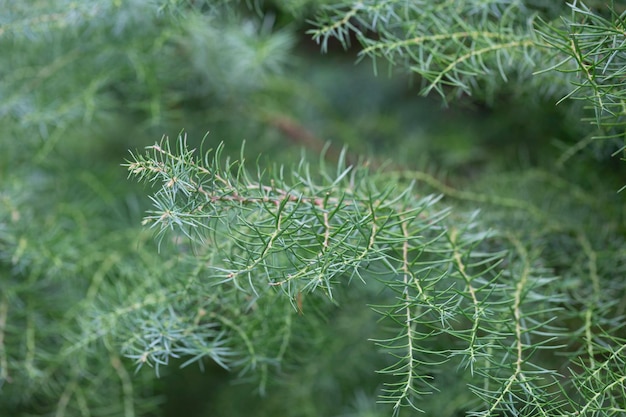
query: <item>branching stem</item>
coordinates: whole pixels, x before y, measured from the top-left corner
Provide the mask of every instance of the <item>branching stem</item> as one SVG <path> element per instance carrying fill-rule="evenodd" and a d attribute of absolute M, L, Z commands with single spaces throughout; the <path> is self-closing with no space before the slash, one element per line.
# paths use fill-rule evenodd
<path fill-rule="evenodd" d="M 401 394 L 394 405 L 394 410 L 399 410 L 403 400 L 408 399 L 413 385 L 414 366 L 414 353 L 412 332 L 414 328 L 415 324 L 411 309 L 413 305 L 409 290 L 413 281 L 417 281 L 410 270 L 409 263 L 409 241 L 410 237 L 407 225 L 406 220 L 401 218 L 401 227 L 404 239 L 402 246 L 402 266 L 404 290 L 403 294 L 405 305 L 405 326 L 407 333 L 407 359 L 409 369 L 407 373 L 407 378 Z M 418 282 L 415 282 L 416 287 L 420 288 Z"/>
<path fill-rule="evenodd" d="M 470 345 L 470 371 L 473 375 L 474 370 L 473 365 L 475 358 L 475 343 L 476 343 L 481 322 L 481 315 L 482 315 L 479 301 L 475 289 L 472 284 L 472 277 L 467 274 L 465 265 L 463 261 L 462 256 L 457 243 L 458 235 L 458 229 L 452 228 L 450 232 L 449 237 L 453 250 L 453 255 L 456 266 L 464 281 L 471 297 L 474 311 Z"/>
<path fill-rule="evenodd" d="M 121 382 L 122 388 L 124 407 L 124 417 L 135 417 L 135 411 L 133 401 L 134 396 L 133 393 L 133 386 L 131 378 L 118 355 L 113 352 L 110 352 L 110 362 Z"/>
<path fill-rule="evenodd" d="M 594 335 L 592 327 L 594 324 L 594 311 L 597 307 L 599 302 L 601 293 L 600 282 L 597 270 L 597 256 L 589 240 L 586 235 L 580 232 L 577 236 L 579 242 L 587 259 L 588 274 L 592 285 L 592 293 L 593 295 L 587 304 L 585 314 L 585 341 L 588 357 L 591 367 L 595 367 Z"/>
<path fill-rule="evenodd" d="M 513 311 L 516 356 L 515 361 L 515 368 L 513 372 L 507 380 L 500 393 L 494 400 L 489 409 L 485 411 L 484 415 L 489 416 L 497 410 L 498 410 L 502 403 L 506 402 L 506 397 L 511 391 L 515 382 L 518 381 L 524 385 L 527 389 L 531 388 L 526 379 L 522 371 L 522 365 L 524 362 L 524 349 L 523 336 L 526 330 L 522 322 L 523 313 L 522 310 L 522 299 L 527 286 L 530 273 L 530 266 L 527 252 L 522 243 L 514 235 L 509 235 L 508 237 L 519 255 L 523 264 L 523 267 L 515 287 L 514 298 L 512 307 Z"/>

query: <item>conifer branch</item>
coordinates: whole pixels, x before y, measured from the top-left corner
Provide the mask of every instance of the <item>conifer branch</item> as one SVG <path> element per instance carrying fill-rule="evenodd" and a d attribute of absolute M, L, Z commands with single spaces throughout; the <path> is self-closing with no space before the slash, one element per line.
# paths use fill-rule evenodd
<path fill-rule="evenodd" d="M 626 351 L 623 200 L 614 192 L 621 175 L 614 165 L 598 166 L 624 150 L 626 69 L 625 12 L 623 5 L 594 0 L 565 3 L 530 0 L 373 0 L 312 3 L 276 1 L 249 11 L 247 2 L 218 1 L 0 0 L 1 136 L 0 179 L 0 416 L 151 416 L 163 413 L 162 398 L 178 395 L 172 388 L 217 387 L 192 399 L 201 407 L 209 400 L 217 413 L 268 415 L 406 415 L 421 409 L 426 415 L 615 417 L 626 414 L 624 398 Z M 445 155 L 449 121 L 419 126 L 436 140 L 414 141 L 413 101 L 406 91 L 349 73 L 355 84 L 343 85 L 338 64 L 328 69 L 305 49 L 298 51 L 299 66 L 290 52 L 306 14 L 314 28 L 308 33 L 330 53 L 333 39 L 346 48 L 356 46 L 358 57 L 414 76 L 423 94 L 435 93 L 447 100 L 456 97 L 500 119 L 481 127 L 480 140 L 462 130 L 463 147 Z M 225 137 L 255 137 L 237 157 L 230 156 L 231 143 L 195 152 L 182 134 L 175 142 L 164 139 L 127 160 L 128 175 L 148 184 L 148 199 L 133 184 L 120 182 L 120 148 L 145 146 L 145 131 L 179 129 L 182 119 L 191 131 L 211 126 Z M 404 163 L 365 163 L 323 140 L 363 142 L 371 136 L 377 141 L 363 146 L 379 152 L 382 141 L 405 161 L 420 154 L 432 169 L 440 156 L 451 171 L 444 180 L 429 172 L 400 168 Z M 285 161 L 284 138 L 322 154 L 319 164 Z M 562 127 L 527 109 L 546 102 L 559 104 Z M 566 147 L 556 164 L 569 168 L 556 173 L 550 159 L 553 136 Z M 507 134 L 519 124 L 533 127 L 520 145 Z M 244 158 L 261 150 L 282 161 L 276 165 Z M 251 395 L 248 384 L 239 391 L 231 382 L 254 382 L 263 398 Z M 345 92 L 363 94 L 368 106 L 355 105 Z M 496 128 L 503 148 L 490 145 Z M 529 151 L 528 167 L 518 147 Z M 204 373 L 176 369 L 193 365 Z M 218 411 L 220 402 L 238 410 Z M 380 111 L 369 113 L 370 98 Z"/>
<path fill-rule="evenodd" d="M 593 135 L 597 139 L 615 139 L 612 153 L 623 153 L 624 111 L 622 104 L 626 81 L 624 74 L 624 14 L 614 5 L 607 7 L 602 14 L 578 1 L 568 4 L 572 18 L 563 17 L 560 23 L 543 19 L 540 13 L 522 1 L 485 2 L 477 1 L 426 2 L 408 3 L 402 0 L 381 2 L 348 1 L 323 8 L 315 22 L 316 28 L 309 32 L 325 51 L 329 38 L 335 38 L 347 49 L 350 37 L 354 35 L 361 47 L 358 56 L 371 58 L 376 69 L 376 62 L 381 59 L 388 62 L 390 66 L 418 75 L 424 96 L 434 91 L 445 99 L 457 94 L 494 94 L 507 84 L 518 83 L 524 91 L 534 90 L 539 85 L 544 87 L 535 94 L 548 96 L 558 103 L 571 99 L 588 102 L 595 111 L 595 119 L 591 121 L 601 129 Z M 562 158 L 566 159 L 589 141 L 583 140 L 567 150 Z M 534 82 L 539 75 L 547 78 L 545 82 Z M 546 84 L 554 87 L 546 90 Z"/>
<path fill-rule="evenodd" d="M 353 34 L 361 45 L 360 56 L 388 60 L 392 66 L 398 66 L 419 75 L 425 83 L 421 93 L 427 95 L 433 90 L 444 98 L 450 96 L 445 88 L 450 87 L 455 91 L 470 94 L 474 91 L 478 80 L 489 86 L 495 85 L 492 79 L 496 72 L 504 83 L 513 73 L 513 61 L 518 75 L 525 69 L 535 66 L 535 58 L 544 46 L 531 29 L 533 16 L 520 1 L 501 2 L 486 4 L 477 1 L 457 2 L 431 2 L 409 3 L 397 0 L 382 2 L 346 2 L 329 7 L 322 11 L 316 21 L 317 28 L 309 31 L 324 51 L 330 37 L 336 38 L 344 47 L 348 46 L 349 34 Z"/>
<path fill-rule="evenodd" d="M 464 228 L 447 226 L 447 210 L 433 210 L 437 199 L 427 198 L 416 199 L 409 188 L 394 196 L 394 188 L 374 192 L 378 176 L 358 166 L 345 168 L 340 160 L 335 179 L 322 170 L 318 186 L 304 164 L 290 176 L 296 181 L 290 184 L 283 168 L 272 169 L 273 177 L 259 171 L 257 178 L 251 177 L 242 162 L 222 162 L 219 146 L 211 159 L 208 154 L 197 156 L 188 149 L 184 137 L 180 137 L 176 146 L 178 154 L 172 153 L 168 140 L 151 147 L 145 156 L 135 155 L 127 165 L 130 173 L 148 182 L 158 181 L 163 185 L 152 197 L 158 210 L 147 219 L 160 227 L 156 234 L 172 229 L 200 244 L 199 251 L 217 251 L 224 265 L 215 265 L 217 284 L 253 294 L 261 299 L 269 294 L 266 290 L 278 287 L 289 296 L 290 302 L 300 314 L 302 293 L 320 290 L 330 298 L 343 277 L 358 276 L 364 283 L 377 276 L 397 297 L 388 304 L 375 305 L 375 310 L 397 327 L 398 332 L 390 338 L 372 340 L 396 359 L 395 363 L 378 371 L 394 379 L 387 384 L 380 401 L 391 404 L 395 414 L 405 405 L 417 409 L 416 399 L 438 390 L 429 370 L 443 366 L 457 356 L 469 373 L 469 378 L 483 381 L 483 386 L 471 385 L 471 389 L 487 406 L 475 415 L 493 415 L 518 403 L 520 409 L 546 416 L 563 407 L 563 402 L 553 400 L 556 371 L 531 360 L 540 352 L 560 348 L 556 341 L 567 339 L 567 331 L 550 324 L 563 301 L 561 297 L 544 293 L 539 289 L 553 282 L 550 272 L 533 265 L 531 256 L 515 234 L 504 233 L 512 252 L 506 262 L 505 251 L 482 250 L 499 234 L 474 232 L 472 223 Z M 233 320 L 217 315 L 212 316 L 239 334 L 247 348 L 250 369 L 257 368 L 254 344 Z M 492 203 L 525 212 L 542 222 L 547 214 L 524 202 L 503 198 Z M 440 184 L 453 197 L 490 203 L 490 199 L 467 192 L 461 193 Z M 455 348 L 439 349 L 426 347 L 437 338 L 449 338 Z M 233 256 L 229 244 L 215 245 L 227 234 L 241 255 Z M 171 223 L 162 213 L 177 213 L 184 221 Z M 592 251 L 588 248 L 590 273 L 594 274 Z M 245 277 L 249 286 L 243 287 L 238 277 Z M 484 360 L 486 365 L 478 367 L 479 360 Z"/>

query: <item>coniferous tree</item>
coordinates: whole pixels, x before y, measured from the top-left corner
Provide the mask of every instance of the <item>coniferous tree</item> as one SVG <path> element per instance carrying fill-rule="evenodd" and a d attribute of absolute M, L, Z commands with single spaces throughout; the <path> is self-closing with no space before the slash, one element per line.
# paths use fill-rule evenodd
<path fill-rule="evenodd" d="M 626 413 L 625 269 L 624 165 L 626 10 L 620 2 L 547 3 L 530 0 L 247 2 L 174 0 L 0 2 L 0 106 L 2 142 L 0 178 L 0 414 L 14 416 L 176 416 L 182 403 L 191 415 L 376 416 L 400 415 L 485 416 L 616 416 Z M 374 66 L 352 66 L 353 60 L 369 60 Z"/>

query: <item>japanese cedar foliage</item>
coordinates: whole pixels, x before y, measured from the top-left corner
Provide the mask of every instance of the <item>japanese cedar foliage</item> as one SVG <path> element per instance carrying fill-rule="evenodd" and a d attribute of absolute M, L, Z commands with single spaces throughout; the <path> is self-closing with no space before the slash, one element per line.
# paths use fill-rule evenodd
<path fill-rule="evenodd" d="M 560 415 L 611 416 L 626 413 L 624 324 L 626 252 L 623 193 L 624 111 L 626 46 L 624 5 L 588 1 L 565 4 L 509 0 L 306 2 L 245 3 L 196 1 L 66 1 L 0 2 L 1 123 L 0 188 L 0 415 L 139 416 L 177 415 L 183 405 L 190 415 L 374 416 L 407 415 L 555 416 Z M 375 65 L 343 63 L 338 46 Z M 438 110 L 444 102 L 461 110 Z M 432 101 L 416 100 L 418 93 L 432 97 Z"/>

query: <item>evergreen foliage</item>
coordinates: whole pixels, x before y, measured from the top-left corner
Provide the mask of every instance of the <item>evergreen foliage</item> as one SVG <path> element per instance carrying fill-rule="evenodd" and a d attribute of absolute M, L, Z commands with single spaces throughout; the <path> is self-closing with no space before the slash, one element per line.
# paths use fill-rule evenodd
<path fill-rule="evenodd" d="M 500 0 L 311 2 L 290 0 L 265 3 L 189 0 L 11 1 L 0 1 L 0 116 L 0 403 L 0 416 L 164 416 L 185 414 L 199 416 L 409 416 L 616 416 L 626 414 L 626 280 L 624 185 L 625 119 L 626 8 L 621 3 Z M 385 65 L 393 79 L 372 78 L 341 60 L 337 45 L 373 62 L 375 74 Z M 456 110 L 433 110 L 433 101 L 417 101 L 416 94 L 433 95 Z M 311 59 L 310 38 L 330 55 Z M 186 129 L 154 144 L 154 135 Z M 412 92 L 407 78 L 420 88 Z"/>

